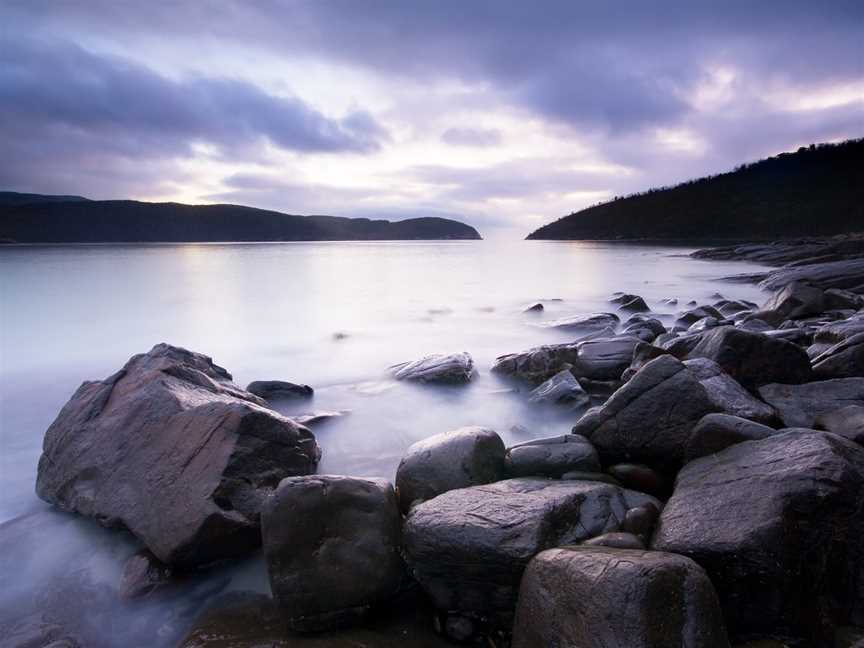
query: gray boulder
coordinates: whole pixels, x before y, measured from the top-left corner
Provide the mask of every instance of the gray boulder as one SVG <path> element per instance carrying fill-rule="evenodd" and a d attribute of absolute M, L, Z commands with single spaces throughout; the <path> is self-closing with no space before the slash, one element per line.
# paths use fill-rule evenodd
<path fill-rule="evenodd" d="M 427 383 L 461 384 L 468 383 L 474 375 L 474 364 L 471 355 L 466 352 L 448 354 L 433 354 L 411 362 L 401 363 L 390 367 L 390 372 L 396 380 L 400 380 Z"/>
<path fill-rule="evenodd" d="M 571 371 L 565 369 L 556 374 L 536 388 L 529 394 L 529 403 L 561 405 L 576 409 L 582 408 L 590 404 L 590 397 L 573 375 Z"/>
<path fill-rule="evenodd" d="M 822 380 L 837 378 L 864 376 L 864 331 L 846 339 L 828 348 L 813 359 L 813 373 L 816 378 Z"/>
<path fill-rule="evenodd" d="M 853 377 L 815 382 L 799 385 L 772 384 L 761 387 L 759 393 L 763 400 L 774 407 L 785 427 L 797 427 L 812 428 L 816 419 L 821 415 L 849 405 L 864 405 L 864 377 Z"/>
<path fill-rule="evenodd" d="M 620 549 L 627 549 L 646 550 L 645 542 L 639 537 L 632 533 L 618 531 L 620 532 L 611 532 L 600 535 L 583 542 L 581 546 L 602 547 L 608 547 Z"/>
<path fill-rule="evenodd" d="M 772 423 L 776 418 L 776 414 L 772 407 L 754 397 L 730 376 L 723 371 L 717 363 L 706 358 L 696 358 L 691 360 L 686 360 L 684 364 L 704 387 L 709 399 L 716 408 L 720 412 L 764 423 Z"/>
<path fill-rule="evenodd" d="M 809 264 L 801 266 L 781 267 L 769 273 L 759 284 L 763 289 L 772 290 L 778 290 L 794 282 L 806 283 L 826 290 L 833 288 L 850 289 L 864 284 L 864 258 L 846 259 Z"/>
<path fill-rule="evenodd" d="M 526 442 L 512 447 L 507 450 L 505 461 L 506 470 L 509 475 L 517 477 L 529 476 L 558 477 L 564 474 L 576 471 L 595 473 L 600 472 L 600 465 L 596 450 L 584 437 L 570 434 L 557 437 Z"/>
<path fill-rule="evenodd" d="M 844 437 L 859 444 L 864 446 L 864 405 L 850 405 L 833 410 L 825 412 L 816 417 L 814 424 L 815 429 L 825 430 Z"/>
<path fill-rule="evenodd" d="M 679 473 L 674 494 L 663 510 L 651 548 L 689 556 L 706 570 L 718 592 L 731 636 L 771 636 L 797 645 L 832 646 L 834 626 L 850 623 L 854 625 L 864 622 L 864 546 L 860 541 L 864 527 L 864 449 L 836 435 L 808 430 L 792 430 L 757 441 L 736 444 L 717 454 L 690 462 Z"/>
<path fill-rule="evenodd" d="M 613 313 L 596 313 L 585 316 L 579 316 L 563 318 L 542 323 L 542 326 L 546 328 L 554 328 L 580 334 L 587 334 L 600 332 L 610 328 L 614 330 L 620 322 L 619 317 Z"/>
<path fill-rule="evenodd" d="M 161 562 L 172 565 L 194 565 L 244 554 L 260 544 L 259 521 L 261 503 L 283 477 L 314 472 L 321 453 L 311 432 L 264 406 L 264 401 L 232 384 L 230 374 L 203 355 L 161 343 L 145 354 L 135 356 L 118 372 L 105 380 L 83 383 L 46 432 L 37 475 L 36 494 L 61 509 L 94 518 L 108 526 L 126 528 L 139 538 Z"/>
<path fill-rule="evenodd" d="M 523 570 L 533 556 L 546 549 L 566 544 L 574 544 L 606 532 L 618 530 L 627 510 L 649 502 L 658 504 L 652 497 L 599 482 L 521 478 L 452 491 L 412 508 L 404 525 L 405 557 L 415 577 L 439 609 L 469 613 L 489 617 L 496 623 L 509 627 Z"/>
<path fill-rule="evenodd" d="M 703 569 L 690 559 L 667 553 L 583 546 L 551 549 L 536 556 L 527 567 L 521 586 L 512 644 L 513 648 L 565 647 L 642 648 L 729 648 L 717 594 Z"/>
<path fill-rule="evenodd" d="M 839 343 L 864 332 L 864 312 L 840 321 L 833 322 L 821 325 L 814 333 L 813 338 L 813 344 L 808 350 L 808 354 L 811 358 L 815 358 L 825 351 Z"/>
<path fill-rule="evenodd" d="M 398 467 L 395 481 L 402 510 L 407 511 L 413 502 L 428 500 L 450 490 L 488 483 L 503 479 L 505 472 L 505 446 L 498 434 L 490 429 L 479 427 L 466 427 L 435 435 L 419 441 L 408 448 Z"/>
<path fill-rule="evenodd" d="M 707 415 L 701 419 L 692 432 L 686 444 L 684 459 L 686 463 L 695 459 L 722 451 L 730 446 L 747 441 L 763 439 L 778 433 L 773 428 L 736 416 L 719 413 Z"/>
<path fill-rule="evenodd" d="M 791 282 L 781 289 L 763 306 L 764 310 L 775 311 L 783 320 L 797 319 L 822 313 L 826 308 L 824 293 L 822 289 L 797 282 Z"/>
<path fill-rule="evenodd" d="M 706 332 L 688 354 L 688 359 L 697 358 L 707 358 L 717 363 L 724 371 L 748 389 L 774 382 L 780 382 L 792 384 L 805 382 L 811 378 L 811 370 L 810 361 L 805 351 L 796 345 L 784 340 L 730 326 L 724 326 Z"/>
<path fill-rule="evenodd" d="M 504 355 L 497 358 L 491 369 L 493 373 L 508 376 L 535 384 L 539 384 L 547 380 L 564 370 L 569 370 L 578 356 L 579 351 L 577 343 L 538 346 L 523 352 Z"/>
<path fill-rule="evenodd" d="M 580 342 L 577 346 L 578 353 L 572 364 L 572 371 L 576 377 L 593 380 L 618 380 L 630 364 L 632 360 L 634 349 L 643 342 L 638 338 L 627 334 L 608 338 L 601 338 Z"/>
<path fill-rule="evenodd" d="M 364 615 L 372 605 L 387 600 L 398 591 L 403 575 L 403 565 L 400 555 L 401 533 L 401 517 L 393 487 L 386 481 L 337 476 L 316 475 L 284 479 L 268 500 L 262 512 L 263 547 L 273 595 L 290 629 L 301 632 L 318 631 L 346 624 Z"/>
<path fill-rule="evenodd" d="M 249 384 L 245 390 L 267 401 L 273 400 L 303 398 L 304 399 L 310 398 L 314 395 L 314 391 L 310 386 L 283 381 L 272 380 L 268 381 L 254 381 Z"/>
<path fill-rule="evenodd" d="M 595 447 L 604 463 L 635 461 L 666 469 L 673 469 L 680 465 L 684 455 L 684 446 L 693 428 L 704 415 L 718 410 L 693 372 L 682 363 L 668 354 L 648 362 L 604 404 L 588 411 L 574 426 L 573 433 L 585 436 Z"/>
<path fill-rule="evenodd" d="M 701 306 L 679 313 L 676 324 L 687 329 L 698 321 L 708 317 L 712 317 L 718 320 L 724 319 L 722 313 L 712 306 Z"/>
<path fill-rule="evenodd" d="M 627 335 L 638 338 L 644 342 L 651 342 L 666 332 L 666 328 L 660 320 L 637 314 L 631 317 L 623 324 L 622 335 Z"/>

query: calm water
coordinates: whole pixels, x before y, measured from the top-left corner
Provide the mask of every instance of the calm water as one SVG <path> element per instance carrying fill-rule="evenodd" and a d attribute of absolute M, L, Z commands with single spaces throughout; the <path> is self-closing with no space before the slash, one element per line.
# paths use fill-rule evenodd
<path fill-rule="evenodd" d="M 508 442 L 568 431 L 574 417 L 525 406 L 524 394 L 501 393 L 502 384 L 487 372 L 495 356 L 569 338 L 536 325 L 545 319 L 608 310 L 610 294 L 617 290 L 641 294 L 658 313 L 672 315 L 676 309 L 659 304 L 662 298 L 707 301 L 716 290 L 731 298 L 764 299 L 754 286 L 714 283 L 716 277 L 761 269 L 751 264 L 696 261 L 686 258 L 691 249 L 602 243 L 473 241 L 465 242 L 325 243 L 19 247 L 0 248 L 0 522 L 43 507 L 32 492 L 43 432 L 81 381 L 109 376 L 131 356 L 164 341 L 205 353 L 230 371 L 240 386 L 257 379 L 281 379 L 311 384 L 317 392 L 313 402 L 282 411 L 351 410 L 351 415 L 315 430 L 324 452 L 320 472 L 392 477 L 402 452 L 415 440 L 470 423 L 494 427 Z M 481 373 L 468 388 L 440 389 L 388 382 L 387 366 L 432 352 L 470 351 Z M 56 561 L 59 543 L 66 550 L 103 543 L 101 577 L 110 583 L 130 545 L 88 523 L 64 522 L 54 542 L 29 549 L 33 564 Z M 523 308 L 536 300 L 549 300 L 541 317 L 522 314 Z M 32 573 L 21 588 L 35 587 L 44 572 Z"/>

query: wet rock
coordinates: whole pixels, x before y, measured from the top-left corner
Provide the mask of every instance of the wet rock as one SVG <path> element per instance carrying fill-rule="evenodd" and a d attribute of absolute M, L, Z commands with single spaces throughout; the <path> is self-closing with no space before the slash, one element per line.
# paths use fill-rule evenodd
<path fill-rule="evenodd" d="M 509 626 L 523 570 L 533 556 L 549 547 L 577 543 L 606 532 L 618 530 L 627 510 L 654 500 L 648 496 L 597 482 L 521 478 L 451 491 L 413 508 L 406 519 L 404 533 L 406 559 L 417 580 L 430 595 L 439 609 L 488 616 L 505 627 Z"/>
<path fill-rule="evenodd" d="M 853 291 L 837 289 L 829 289 L 824 292 L 824 301 L 826 310 L 838 310 L 846 309 L 857 310 L 864 307 L 864 296 Z"/>
<path fill-rule="evenodd" d="M 719 320 L 713 317 L 706 317 L 697 321 L 688 327 L 687 332 L 692 333 L 702 332 L 720 326 L 722 322 L 726 323 L 726 320 Z"/>
<path fill-rule="evenodd" d="M 650 539 L 660 514 L 658 507 L 651 503 L 647 503 L 637 507 L 630 509 L 626 512 L 624 520 L 621 526 L 622 531 L 633 534 L 645 541 Z"/>
<path fill-rule="evenodd" d="M 737 324 L 738 327 L 743 330 L 759 333 L 765 333 L 774 330 L 774 326 L 760 319 L 747 319 Z"/>
<path fill-rule="evenodd" d="M 819 327 L 815 332 L 813 338 L 813 345 L 808 350 L 808 355 L 813 359 L 833 346 L 848 339 L 864 332 L 864 314 L 860 314 L 841 321 L 825 324 Z"/>
<path fill-rule="evenodd" d="M 610 300 L 611 303 L 618 304 L 620 310 L 631 312 L 646 312 L 650 310 L 643 298 L 637 295 L 623 294 Z"/>
<path fill-rule="evenodd" d="M 817 379 L 824 380 L 835 378 L 844 378 L 860 376 L 864 376 L 864 333 L 859 333 L 828 348 L 813 359 L 813 374 Z"/>
<path fill-rule="evenodd" d="M 787 427 L 797 427 L 812 428 L 817 417 L 821 415 L 849 405 L 864 405 L 864 378 L 856 377 L 815 382 L 799 385 L 771 384 L 760 387 L 759 393 L 763 400 L 774 407 L 783 423 Z"/>
<path fill-rule="evenodd" d="M 172 580 L 173 572 L 170 567 L 161 563 L 149 550 L 142 550 L 131 556 L 124 565 L 119 587 L 119 593 L 122 599 L 133 599 L 147 595 L 170 584 Z"/>
<path fill-rule="evenodd" d="M 556 437 L 557 442 L 547 439 L 542 439 L 537 442 L 528 441 L 508 449 L 505 460 L 506 471 L 509 475 L 517 477 L 529 476 L 558 477 L 568 472 L 577 471 L 596 473 L 600 471 L 599 459 L 593 446 L 583 437 L 575 435 Z"/>
<path fill-rule="evenodd" d="M 742 418 L 726 414 L 715 413 L 706 415 L 696 426 L 687 442 L 685 453 L 685 462 L 722 451 L 730 446 L 747 441 L 763 439 L 778 433 L 773 428 Z"/>
<path fill-rule="evenodd" d="M 85 382 L 70 399 L 46 433 L 37 478 L 37 495 L 61 509 L 92 517 L 109 526 L 128 528 L 162 562 L 173 565 L 194 565 L 241 555 L 260 544 L 259 517 L 261 503 L 283 477 L 313 472 L 321 453 L 311 432 L 262 405 L 264 401 L 232 384 L 230 374 L 205 356 L 162 343 L 148 353 L 134 356 L 121 371 L 102 381 Z"/>
<path fill-rule="evenodd" d="M 704 358 L 697 358 L 690 360 L 686 360 L 684 364 L 704 387 L 710 401 L 715 407 L 717 411 L 763 423 L 773 423 L 776 418 L 776 413 L 772 407 L 754 397 L 736 381 L 722 370 L 718 364 L 711 360 Z"/>
<path fill-rule="evenodd" d="M 631 364 L 622 375 L 622 380 L 626 382 L 632 378 L 639 370 L 652 360 L 665 355 L 670 355 L 668 350 L 662 348 L 648 343 L 641 343 L 634 348 Z"/>
<path fill-rule="evenodd" d="M 569 344 L 547 345 L 533 348 L 527 351 L 498 357 L 490 370 L 494 373 L 508 376 L 535 384 L 539 384 L 549 379 L 562 371 L 571 369 L 573 363 L 578 357 L 578 344 Z"/>
<path fill-rule="evenodd" d="M 543 323 L 543 326 L 547 328 L 553 328 L 575 333 L 584 334 L 596 333 L 611 328 L 613 331 L 617 326 L 620 320 L 618 316 L 613 313 L 597 313 L 592 315 L 563 318 Z"/>
<path fill-rule="evenodd" d="M 703 332 L 683 334 L 662 341 L 659 336 L 655 341 L 655 345 L 665 350 L 670 354 L 677 358 L 682 359 L 686 358 L 691 351 L 698 345 L 705 333 Z"/>
<path fill-rule="evenodd" d="M 724 316 L 728 317 L 756 308 L 756 304 L 749 302 L 734 300 L 736 301 L 727 301 L 721 305 L 714 305 Z"/>
<path fill-rule="evenodd" d="M 620 549 L 627 549 L 646 550 L 644 542 L 633 533 L 623 532 L 612 532 L 600 535 L 583 542 L 581 546 L 598 546 L 615 548 Z"/>
<path fill-rule="evenodd" d="M 340 410 L 338 411 L 318 411 L 305 414 L 293 415 L 288 417 L 298 424 L 311 427 L 317 426 L 343 418 L 351 413 L 350 410 Z"/>
<path fill-rule="evenodd" d="M 858 259 L 848 259 L 808 265 L 797 267 L 783 267 L 769 273 L 759 284 L 763 289 L 772 290 L 778 290 L 794 282 L 806 283 L 824 289 L 837 288 L 846 289 L 864 284 L 864 258 Z"/>
<path fill-rule="evenodd" d="M 502 479 L 505 473 L 505 446 L 498 434 L 493 430 L 480 427 L 465 427 L 426 438 L 410 446 L 399 464 L 396 475 L 396 485 L 402 510 L 406 512 L 413 502 L 428 500 L 450 490 L 493 482 Z"/>
<path fill-rule="evenodd" d="M 805 382 L 811 378 L 811 369 L 809 357 L 801 348 L 789 342 L 762 334 L 745 331 L 736 327 L 724 326 L 706 332 L 692 350 L 687 354 L 688 359 L 697 358 L 707 358 L 717 363 L 723 371 L 747 388 L 752 388 L 774 382 L 793 384 Z"/>
<path fill-rule="evenodd" d="M 718 592 L 731 636 L 769 636 L 814 646 L 830 646 L 834 625 L 862 621 L 861 595 L 864 590 L 864 551 L 860 542 L 864 520 L 864 449 L 836 435 L 806 430 L 793 430 L 761 440 L 736 444 L 715 455 L 690 462 L 679 473 L 674 494 L 664 509 L 651 548 L 690 556 L 707 571 Z"/>
<path fill-rule="evenodd" d="M 645 342 L 650 342 L 666 332 L 666 328 L 660 320 L 642 315 L 638 314 L 630 317 L 624 324 L 622 334 L 636 337 Z"/>
<path fill-rule="evenodd" d="M 649 494 L 656 497 L 663 498 L 667 497 L 669 493 L 669 486 L 667 481 L 660 473 L 648 466 L 629 463 L 619 463 L 608 467 L 607 472 L 619 482 L 623 487 L 640 492 Z"/>
<path fill-rule="evenodd" d="M 648 362 L 604 404 L 588 411 L 574 426 L 573 432 L 587 437 L 595 447 L 604 463 L 612 463 L 636 461 L 658 467 L 674 469 L 682 462 L 685 443 L 696 423 L 706 414 L 716 411 L 716 407 L 695 375 L 682 363 L 671 356 L 665 355 Z"/>
<path fill-rule="evenodd" d="M 544 311 L 544 304 L 538 302 L 524 309 L 523 312 L 528 313 L 536 313 Z"/>
<path fill-rule="evenodd" d="M 306 399 L 310 398 L 314 395 L 314 391 L 310 386 L 283 381 L 273 380 L 267 381 L 252 381 L 245 390 L 267 401 L 300 398 Z"/>
<path fill-rule="evenodd" d="M 565 406 L 575 409 L 583 408 L 589 404 L 590 397 L 573 375 L 570 370 L 562 370 L 532 391 L 529 396 L 529 402 L 540 404 L 549 404 Z"/>
<path fill-rule="evenodd" d="M 469 382 L 474 374 L 474 364 L 471 355 L 466 352 L 448 354 L 435 354 L 427 356 L 415 361 L 402 363 L 390 367 L 390 371 L 395 379 L 425 383 L 464 384 Z"/>
<path fill-rule="evenodd" d="M 716 309 L 710 306 L 701 306 L 680 313 L 675 324 L 688 328 L 698 321 L 708 317 L 712 317 L 717 320 L 723 319 L 723 315 Z"/>
<path fill-rule="evenodd" d="M 621 485 L 619 481 L 610 475 L 599 472 L 573 471 L 569 471 L 561 475 L 560 479 L 567 480 L 597 481 L 619 486 Z"/>
<path fill-rule="evenodd" d="M 512 644 L 513 648 L 533 648 L 550 646 L 601 646 L 611 648 L 646 648 L 682 646 L 689 648 L 728 648 L 729 644 L 717 596 L 707 575 L 695 562 L 682 556 L 666 553 L 583 546 L 546 550 L 530 562 L 521 585 Z"/>
<path fill-rule="evenodd" d="M 859 444 L 864 446 L 864 405 L 850 405 L 822 413 L 816 417 L 814 424 L 815 429 L 825 430 L 844 437 Z"/>
<path fill-rule="evenodd" d="M 766 302 L 762 309 L 776 312 L 783 320 L 796 319 L 822 313 L 826 308 L 824 293 L 822 289 L 796 282 L 792 282 L 787 285 Z"/>
<path fill-rule="evenodd" d="M 387 600 L 396 593 L 402 580 L 403 568 L 399 552 L 401 518 L 394 490 L 387 481 L 337 476 L 315 476 L 285 478 L 268 500 L 262 512 L 262 538 L 273 595 L 290 629 L 301 632 L 316 631 L 342 626 L 363 616 L 372 605 Z"/>

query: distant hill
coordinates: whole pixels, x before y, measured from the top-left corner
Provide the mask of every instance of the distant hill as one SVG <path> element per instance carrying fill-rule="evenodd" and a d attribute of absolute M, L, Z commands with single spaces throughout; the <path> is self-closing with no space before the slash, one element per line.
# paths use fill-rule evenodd
<path fill-rule="evenodd" d="M 529 235 L 527 239 L 598 240 L 629 239 L 775 239 L 779 237 L 825 235 L 864 230 L 864 138 L 836 144 L 815 145 L 742 166 L 730 172 L 687 182 L 668 188 L 655 189 L 581 210 L 540 228 Z"/>
<path fill-rule="evenodd" d="M 68 195 L 47 195 L 4 191 L 0 191 L 0 206 L 29 204 L 51 202 L 68 202 L 87 201 L 88 199 L 80 196 Z"/>
<path fill-rule="evenodd" d="M 394 222 L 361 218 L 347 218 L 328 216 L 299 216 L 235 205 L 188 205 L 176 203 L 151 203 L 125 200 L 93 201 L 84 198 L 44 196 L 6 192 L 0 196 L 35 196 L 28 202 L 0 199 L 0 241 L 22 243 L 175 242 L 268 241 L 481 239 L 474 227 L 444 218 L 417 218 Z"/>

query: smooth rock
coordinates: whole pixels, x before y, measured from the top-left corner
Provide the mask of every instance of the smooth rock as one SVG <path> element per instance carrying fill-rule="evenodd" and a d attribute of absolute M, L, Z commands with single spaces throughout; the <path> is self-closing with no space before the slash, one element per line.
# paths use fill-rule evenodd
<path fill-rule="evenodd" d="M 767 438 L 778 433 L 773 428 L 741 417 L 718 413 L 714 413 L 704 416 L 696 426 L 688 439 L 685 450 L 685 462 L 722 451 L 728 447 L 739 443 Z"/>
<path fill-rule="evenodd" d="M 763 423 L 770 423 L 776 420 L 776 413 L 772 407 L 754 397 L 736 381 L 722 370 L 718 364 L 706 358 L 696 358 L 691 360 L 686 360 L 684 364 L 704 387 L 710 401 L 715 407 L 717 411 Z"/>
<path fill-rule="evenodd" d="M 828 431 L 839 435 L 864 446 L 864 404 L 857 405 L 850 405 L 821 413 L 815 418 L 814 428 Z"/>
<path fill-rule="evenodd" d="M 544 311 L 544 304 L 538 302 L 524 309 L 523 312 L 528 313 L 536 313 Z"/>
<path fill-rule="evenodd" d="M 339 419 L 343 418 L 352 412 L 349 410 L 341 410 L 337 411 L 318 411 L 309 413 L 289 416 L 290 419 L 301 425 L 312 427 L 324 424 Z"/>
<path fill-rule="evenodd" d="M 555 375 L 530 392 L 528 401 L 537 404 L 549 404 L 566 406 L 572 409 L 578 409 L 587 406 L 590 402 L 590 397 L 570 371 L 565 369 Z"/>
<path fill-rule="evenodd" d="M 864 376 L 864 331 L 846 339 L 828 348 L 813 359 L 813 373 L 815 378 L 822 380 Z"/>
<path fill-rule="evenodd" d="M 342 626 L 363 616 L 372 605 L 388 600 L 396 593 L 402 581 L 403 567 L 400 555 L 401 517 L 393 488 L 387 481 L 338 476 L 313 475 L 283 479 L 262 510 L 262 532 L 264 552 L 274 599 L 281 609 L 288 627 L 299 632 L 317 631 Z"/>
<path fill-rule="evenodd" d="M 281 399 L 304 398 L 310 398 L 314 395 L 314 391 L 310 386 L 275 380 L 268 381 L 254 381 L 249 384 L 245 390 L 267 401 Z"/>
<path fill-rule="evenodd" d="M 398 467 L 395 481 L 401 507 L 404 512 L 415 502 L 431 499 L 449 490 L 490 483 L 502 479 L 505 474 L 505 446 L 499 435 L 493 430 L 476 426 L 462 428 L 432 436 L 417 442 L 408 448 Z"/>
<path fill-rule="evenodd" d="M 763 400 L 773 407 L 786 427 L 795 427 L 812 428 L 817 418 L 821 415 L 849 405 L 864 405 L 864 378 L 856 377 L 814 382 L 801 385 L 772 384 L 761 387 L 759 393 Z"/>
<path fill-rule="evenodd" d="M 660 514 L 658 507 L 651 503 L 648 503 L 628 510 L 621 526 L 622 531 L 634 534 L 645 541 L 650 539 Z"/>
<path fill-rule="evenodd" d="M 532 444 L 528 442 L 508 449 L 505 460 L 506 471 L 509 475 L 517 477 L 537 476 L 544 477 L 558 477 L 568 472 L 577 471 L 595 473 L 600 471 L 600 465 L 596 450 L 587 440 L 576 435 L 565 435 L 560 443 L 546 443 Z"/>
<path fill-rule="evenodd" d="M 817 315 L 826 310 L 824 291 L 818 288 L 797 282 L 791 282 L 784 287 L 765 303 L 763 309 L 777 312 L 784 320 L 797 319 L 812 315 Z"/>
<path fill-rule="evenodd" d="M 124 564 L 119 587 L 120 597 L 127 600 L 145 596 L 170 584 L 172 580 L 173 573 L 170 567 L 161 563 L 149 550 L 142 550 L 132 555 Z"/>
<path fill-rule="evenodd" d="M 520 478 L 448 492 L 413 508 L 407 517 L 404 528 L 405 555 L 416 579 L 432 598 L 439 609 L 484 615 L 509 628 L 523 570 L 533 556 L 547 548 L 579 542 L 606 532 L 617 531 L 628 509 L 656 500 L 649 496 L 598 482 L 553 480 Z"/>
<path fill-rule="evenodd" d="M 625 532 L 609 532 L 582 542 L 582 546 L 600 546 L 621 549 L 625 549 L 646 550 L 644 542 L 633 533 Z"/>
<path fill-rule="evenodd" d="M 666 332 L 666 328 L 660 320 L 642 315 L 633 315 L 625 323 L 622 330 L 622 335 L 627 335 L 636 337 L 645 342 L 651 342 Z"/>
<path fill-rule="evenodd" d="M 610 328 L 614 329 L 620 321 L 619 317 L 613 313 L 597 313 L 592 315 L 570 317 L 549 321 L 542 324 L 545 328 L 554 328 L 582 334 L 595 333 Z"/>
<path fill-rule="evenodd" d="M 621 485 L 619 481 L 610 475 L 605 473 L 597 472 L 573 471 L 569 471 L 561 475 L 560 479 L 565 480 L 572 480 L 595 481 L 602 482 L 618 486 Z"/>
<path fill-rule="evenodd" d="M 680 313 L 675 323 L 686 328 L 687 328 L 698 321 L 711 316 L 717 320 L 723 319 L 723 315 L 716 309 L 710 306 L 700 306 Z"/>
<path fill-rule="evenodd" d="M 61 509 L 95 518 L 105 525 L 130 529 L 160 561 L 172 565 L 194 565 L 241 555 L 260 545 L 259 516 L 261 503 L 283 477 L 313 472 L 321 455 L 312 433 L 263 405 L 264 401 L 232 384 L 230 374 L 203 355 L 161 343 L 146 354 L 134 356 L 121 371 L 102 381 L 83 383 L 46 432 L 36 485 L 37 495 Z"/>
<path fill-rule="evenodd" d="M 665 477 L 650 467 L 640 464 L 620 463 L 608 467 L 607 472 L 619 482 L 623 487 L 640 492 L 646 493 L 656 497 L 665 498 L 669 493 L 669 487 Z"/>
<path fill-rule="evenodd" d="M 390 372 L 396 380 L 401 380 L 425 383 L 462 384 L 470 382 L 474 374 L 474 364 L 471 355 L 466 352 L 461 353 L 428 355 L 418 360 L 399 364 L 390 367 Z"/>
<path fill-rule="evenodd" d="M 717 596 L 707 575 L 697 564 L 685 557 L 666 553 L 587 546 L 550 549 L 538 555 L 527 568 L 521 585 L 511 648 L 551 648 L 555 647 L 590 648 L 728 648 L 729 644 Z"/>
<path fill-rule="evenodd" d="M 807 430 L 793 430 L 761 440 L 736 444 L 719 453 L 688 463 L 679 473 L 674 494 L 662 512 L 651 548 L 686 555 L 705 568 L 717 590 L 732 637 L 767 636 L 788 640 L 796 645 L 829 646 L 835 625 L 864 621 L 864 546 L 860 541 L 864 527 L 864 448 L 832 434 Z"/>

